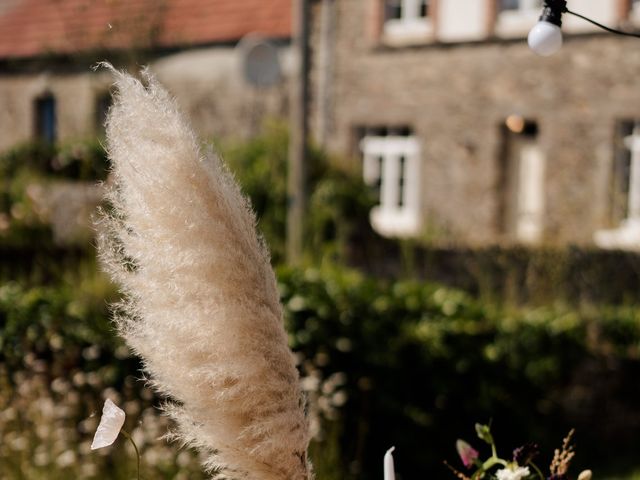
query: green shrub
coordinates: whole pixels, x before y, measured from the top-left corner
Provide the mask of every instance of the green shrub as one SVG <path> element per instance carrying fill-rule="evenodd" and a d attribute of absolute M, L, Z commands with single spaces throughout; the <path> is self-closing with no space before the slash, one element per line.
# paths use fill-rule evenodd
<path fill-rule="evenodd" d="M 43 175 L 73 180 L 105 180 L 108 172 L 106 153 L 103 146 L 98 139 L 92 139 L 58 144 L 53 144 L 38 142 L 30 142 L 19 145 L 0 155 L 0 178 L 4 179 L 13 177 L 18 171 L 26 169 Z"/>
<path fill-rule="evenodd" d="M 368 213 L 374 201 L 371 193 L 360 180 L 332 166 L 335 162 L 330 161 L 326 154 L 315 148 L 310 148 L 307 169 L 307 186 L 308 204 L 305 228 L 306 258 L 312 261 L 326 257 L 343 258 L 349 245 L 353 243 L 354 236 L 365 237 L 372 234 L 368 224 Z M 267 125 L 263 133 L 247 142 L 223 145 L 221 150 L 224 158 L 234 173 L 243 190 L 250 198 L 258 219 L 258 226 L 270 248 L 274 265 L 284 261 L 286 230 L 287 188 L 286 179 L 288 148 L 288 132 L 284 126 L 278 123 Z"/>
<path fill-rule="evenodd" d="M 97 140 L 57 145 L 36 142 L 24 144 L 0 155 L 0 244 L 4 247 L 47 247 L 54 243 L 53 235 L 48 218 L 46 200 L 42 200 L 43 186 L 49 183 L 62 180 L 66 182 L 75 181 L 83 181 L 92 182 L 106 179 L 108 169 L 105 150 Z"/>
<path fill-rule="evenodd" d="M 204 479 L 196 454 L 169 445 L 161 438 L 171 426 L 169 420 L 161 415 L 158 400 L 145 383 L 140 381 L 141 365 L 116 336 L 108 319 L 105 298 L 109 297 L 110 286 L 103 279 L 84 276 L 83 282 L 75 282 L 76 278 L 67 278 L 68 283 L 27 288 L 11 282 L 0 286 L 0 435 L 0 470 L 3 478 L 55 479 L 97 478 L 129 479 L 135 473 L 135 455 L 120 438 L 113 447 L 91 452 L 90 446 L 105 396 L 115 399 L 129 415 L 125 427 L 132 432 L 142 452 L 142 478 Z"/>
<path fill-rule="evenodd" d="M 478 302 L 462 292 L 415 281 L 386 282 L 367 278 L 357 272 L 325 266 L 321 269 L 281 270 L 280 284 L 292 346 L 301 355 L 303 368 L 320 379 L 330 379 L 340 372 L 347 377 L 342 389 L 349 401 L 329 415 L 337 420 L 323 420 L 330 425 L 338 421 L 341 433 L 338 439 L 341 472 L 351 472 L 340 478 L 379 478 L 381 459 L 386 449 L 395 444 L 398 471 L 408 478 L 445 478 L 449 475 L 442 465 L 442 460 L 456 461 L 453 445 L 460 435 L 473 439 L 472 423 L 494 419 L 494 429 L 507 451 L 531 440 L 553 449 L 571 427 L 576 427 L 579 444 L 578 464 L 599 468 L 613 465 L 621 473 L 634 458 L 633 438 L 640 426 L 635 413 L 640 397 L 640 388 L 634 378 L 640 370 L 640 308 L 604 308 L 584 312 L 555 307 L 506 310 Z M 326 439 L 313 449 L 322 464 L 324 448 L 336 450 Z M 553 452 L 542 451 L 550 459 Z"/>

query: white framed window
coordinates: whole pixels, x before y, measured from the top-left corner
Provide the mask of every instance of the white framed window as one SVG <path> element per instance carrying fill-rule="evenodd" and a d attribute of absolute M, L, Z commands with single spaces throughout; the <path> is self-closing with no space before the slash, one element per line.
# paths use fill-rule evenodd
<path fill-rule="evenodd" d="M 515 37 L 526 36 L 531 28 L 537 21 L 541 14 L 543 2 L 542 0 L 498 0 L 498 13 L 496 21 L 495 30 L 496 35 L 502 37 Z"/>
<path fill-rule="evenodd" d="M 394 44 L 399 44 L 423 42 L 429 40 L 433 34 L 433 26 L 430 9 L 430 0 L 384 0 L 384 15 L 383 38 L 385 43 Z"/>
<path fill-rule="evenodd" d="M 634 120 L 620 122 L 616 130 L 616 152 L 614 158 L 611 194 L 611 217 L 615 227 L 611 229 L 600 230 L 595 233 L 594 240 L 597 245 L 603 248 L 640 250 L 640 118 Z"/>
<path fill-rule="evenodd" d="M 541 240 L 543 232 L 544 208 L 545 159 L 538 144 L 523 145 L 520 151 L 518 179 L 519 189 L 517 198 L 518 206 L 518 216 L 516 226 L 516 235 L 519 240 L 528 243 L 535 243 Z"/>
<path fill-rule="evenodd" d="M 542 240 L 544 232 L 546 159 L 537 140 L 538 128 L 536 122 L 525 119 L 518 115 L 511 115 L 506 120 L 503 129 L 503 148 L 501 189 L 502 193 L 502 222 L 504 232 L 511 238 L 523 243 L 534 244 Z"/>
<path fill-rule="evenodd" d="M 382 235 L 392 237 L 408 237 L 418 235 L 422 228 L 421 199 L 420 193 L 421 175 L 421 166 L 420 147 L 417 138 L 407 129 L 387 129 L 381 128 L 367 131 L 359 144 L 363 155 L 363 177 L 366 184 L 376 189 L 378 204 L 370 211 L 370 220 L 374 229 Z"/>
<path fill-rule="evenodd" d="M 640 0 L 633 0 L 630 6 L 629 18 L 634 24 L 639 25 L 640 25 Z"/>

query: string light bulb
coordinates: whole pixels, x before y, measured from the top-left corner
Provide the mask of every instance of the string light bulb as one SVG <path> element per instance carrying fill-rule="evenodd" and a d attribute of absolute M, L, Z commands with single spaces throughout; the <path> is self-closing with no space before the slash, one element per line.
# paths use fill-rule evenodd
<path fill-rule="evenodd" d="M 560 27 L 552 23 L 540 20 L 530 31 L 528 37 L 528 45 L 536 54 L 543 56 L 549 56 L 554 54 L 561 48 L 563 41 Z"/>
<path fill-rule="evenodd" d="M 528 38 L 528 46 L 537 54 L 543 56 L 548 56 L 557 52 L 561 47 L 563 42 L 561 29 L 562 21 L 562 13 L 567 12 L 566 0 L 545 0 L 542 13 L 539 20 L 529 33 Z"/>
<path fill-rule="evenodd" d="M 557 52 L 561 47 L 563 42 L 561 29 L 562 23 L 562 14 L 567 13 L 580 18 L 606 31 L 616 34 L 640 38 L 640 34 L 632 32 L 626 32 L 608 27 L 578 13 L 572 11 L 568 9 L 566 0 L 544 0 L 542 13 L 537 24 L 531 30 L 528 36 L 528 43 L 530 48 L 536 53 L 543 56 L 548 56 Z"/>

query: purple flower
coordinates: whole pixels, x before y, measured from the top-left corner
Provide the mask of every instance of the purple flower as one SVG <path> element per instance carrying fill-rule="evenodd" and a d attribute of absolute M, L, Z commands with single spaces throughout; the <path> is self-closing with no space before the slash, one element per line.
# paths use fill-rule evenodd
<path fill-rule="evenodd" d="M 513 461 L 519 465 L 523 466 L 527 464 L 535 458 L 539 453 L 539 448 L 537 444 L 533 443 L 528 443 L 516 449 L 513 452 Z"/>

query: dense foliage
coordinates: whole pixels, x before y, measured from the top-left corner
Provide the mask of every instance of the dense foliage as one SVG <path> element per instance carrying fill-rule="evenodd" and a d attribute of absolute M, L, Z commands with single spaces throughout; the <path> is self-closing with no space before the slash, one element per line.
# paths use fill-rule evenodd
<path fill-rule="evenodd" d="M 143 452 L 142 470 L 144 478 L 166 478 L 193 479 L 202 478 L 199 463 L 194 454 L 169 445 L 161 438 L 167 431 L 170 422 L 160 414 L 159 401 L 140 379 L 140 364 L 118 340 L 108 319 L 106 299 L 115 294 L 101 276 L 65 278 L 57 285 L 27 287 L 9 281 L 0 286 L 0 423 L 0 470 L 2 478 L 21 479 L 130 478 L 135 471 L 135 457 L 121 439 L 112 450 L 91 451 L 90 446 L 105 396 L 115 399 L 127 412 L 128 418 L 125 426 L 133 435 Z"/>
<path fill-rule="evenodd" d="M 621 471 L 635 458 L 635 440 L 640 424 L 637 407 L 640 402 L 640 388 L 635 380 L 640 373 L 640 309 L 611 306 L 581 311 L 555 306 L 509 310 L 482 303 L 459 291 L 413 281 L 383 282 L 366 278 L 357 272 L 325 267 L 319 270 L 281 271 L 281 284 L 293 349 L 303 354 L 305 369 L 317 378 L 331 380 L 340 372 L 348 402 L 338 410 L 341 472 L 350 472 L 349 478 L 375 478 L 380 475 L 382 454 L 394 444 L 397 468 L 407 478 L 447 478 L 442 460 L 456 461 L 452 448 L 457 437 L 470 435 L 469 426 L 476 420 L 487 422 L 491 419 L 505 450 L 532 440 L 554 448 L 571 427 L 576 427 L 580 454 L 576 463 Z M 551 460 L 552 451 L 542 452 Z"/>
<path fill-rule="evenodd" d="M 50 246 L 55 242 L 51 226 L 50 197 L 47 187 L 55 183 L 73 184 L 71 182 L 89 184 L 106 179 L 108 170 L 105 151 L 98 141 L 89 141 L 58 145 L 43 143 L 26 143 L 0 155 L 0 246 L 6 246 L 23 248 L 29 246 L 40 248 Z M 64 221 L 72 224 L 75 219 L 71 218 Z M 87 242 L 87 235 L 83 235 L 81 241 Z"/>
<path fill-rule="evenodd" d="M 640 395 L 637 379 L 640 372 L 640 309 L 621 307 L 600 308 L 583 312 L 554 307 L 507 311 L 483 304 L 458 291 L 412 281 L 389 283 L 368 279 L 356 271 L 326 266 L 320 269 L 280 270 L 279 279 L 292 348 L 298 353 L 316 432 L 313 455 L 319 478 L 375 478 L 380 476 L 381 456 L 388 447 L 395 444 L 397 469 L 406 478 L 447 478 L 441 460 L 456 461 L 453 445 L 458 436 L 473 436 L 469 429 L 475 419 L 492 422 L 505 450 L 530 440 L 554 447 L 571 426 L 576 426 L 579 452 L 576 464 L 623 471 L 635 453 L 634 436 L 640 427 L 637 411 Z M 143 469 L 161 476 L 197 468 L 192 456 L 155 463 L 155 456 L 168 454 L 166 443 L 158 438 L 167 425 L 150 408 L 155 400 L 137 379 L 140 365 L 114 337 L 106 316 L 104 297 L 109 297 L 109 287 L 98 277 L 80 282 L 69 279 L 56 286 L 25 288 L 9 282 L 0 287 L 0 323 L 4 326 L 0 340 L 0 426 L 6 439 L 0 448 L 0 461 L 4 468 L 22 469 L 47 444 L 52 450 L 38 456 L 42 463 L 31 464 L 31 479 L 57 468 L 58 478 L 92 477 L 85 472 L 114 473 L 132 467 L 133 456 L 122 445 L 115 447 L 116 463 L 86 449 L 95 427 L 88 418 L 99 409 L 103 391 L 118 392 L 130 415 L 129 423 L 142 439 L 143 451 L 151 450 Z M 61 440 L 55 432 L 65 432 Z"/>
<path fill-rule="evenodd" d="M 368 221 L 368 213 L 374 201 L 371 193 L 359 179 L 334 166 L 330 158 L 318 149 L 311 148 L 307 164 L 308 184 L 308 213 L 305 226 L 305 239 L 308 261 L 329 258 L 344 260 L 350 244 L 372 234 Z M 244 143 L 222 145 L 221 149 L 225 160 L 250 198 L 259 221 L 258 226 L 270 247 L 274 265 L 284 261 L 286 226 L 287 188 L 285 175 L 287 164 L 288 132 L 281 124 L 273 124 L 267 127 L 264 134 Z"/>
<path fill-rule="evenodd" d="M 319 479 L 381 478 L 383 452 L 394 444 L 398 474 L 404 478 L 450 478 L 441 461 L 457 462 L 453 446 L 457 437 L 473 438 L 470 424 L 491 420 L 502 451 L 532 440 L 552 449 L 571 427 L 576 427 L 577 467 L 589 465 L 601 479 L 606 468 L 621 478 L 637 466 L 636 441 L 640 427 L 640 386 L 640 310 L 626 294 L 627 306 L 577 302 L 571 307 L 548 301 L 535 302 L 541 307 L 515 306 L 496 297 L 492 279 L 509 277 L 507 270 L 494 272 L 480 259 L 470 264 L 468 256 L 446 259 L 440 271 L 453 276 L 463 262 L 477 273 L 468 292 L 443 286 L 449 277 L 436 284 L 414 280 L 380 280 L 338 265 L 335 261 L 353 257 L 352 245 L 360 252 L 376 242 L 366 224 L 373 198 L 358 180 L 335 168 L 319 151 L 312 154 L 309 208 L 306 230 L 308 268 L 279 268 L 278 275 L 291 345 L 298 356 L 316 440 L 311 451 Z M 11 478 L 129 478 L 134 470 L 134 455 L 120 442 L 114 448 L 91 453 L 88 449 L 104 394 L 119 398 L 128 415 L 127 425 L 143 450 L 143 478 L 201 478 L 195 456 L 159 439 L 169 425 L 156 409 L 160 402 L 140 380 L 140 365 L 116 337 L 108 318 L 107 303 L 117 297 L 111 286 L 97 273 L 90 243 L 81 251 L 50 247 L 48 227 L 37 221 L 28 188 L 33 182 L 57 179 L 94 180 L 105 177 L 104 157 L 90 146 L 84 154 L 66 157 L 59 152 L 81 150 L 34 146 L 13 151 L 0 162 L 2 194 L 0 205 L 0 275 L 0 472 Z M 273 252 L 275 265 L 283 260 L 286 205 L 286 131 L 276 126 L 252 141 L 221 149 L 258 212 L 259 224 Z M 542 260 L 556 269 L 536 273 L 536 285 L 546 285 L 549 300 L 557 290 L 558 261 L 545 256 Z M 514 282 L 533 286 L 529 262 Z M 589 290 L 595 290 L 611 270 L 588 277 Z M 542 456 L 550 459 L 552 452 L 543 450 Z M 518 251 L 529 259 L 534 252 Z M 581 266 L 574 275 L 585 276 Z M 423 266 L 435 265 L 428 257 Z M 381 255 L 377 267 L 388 259 Z"/>

